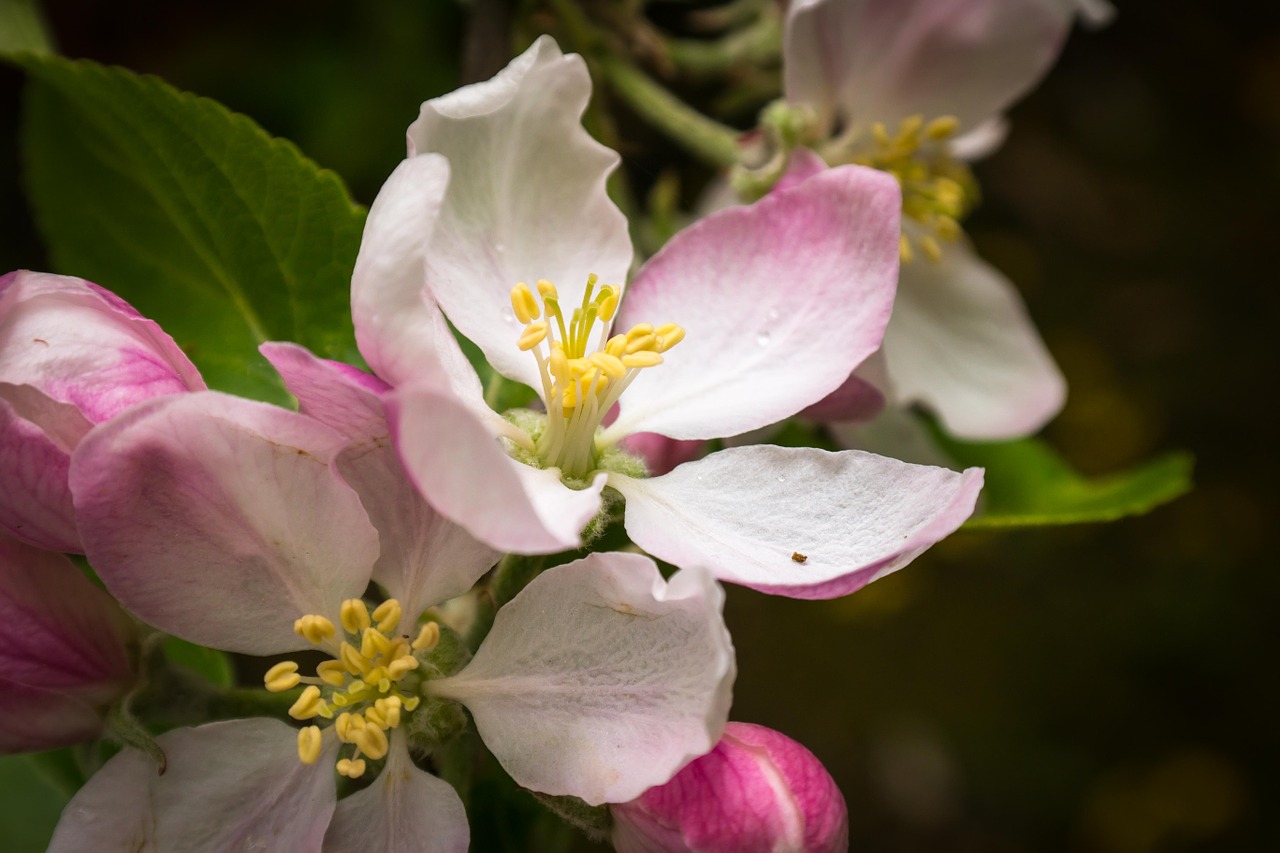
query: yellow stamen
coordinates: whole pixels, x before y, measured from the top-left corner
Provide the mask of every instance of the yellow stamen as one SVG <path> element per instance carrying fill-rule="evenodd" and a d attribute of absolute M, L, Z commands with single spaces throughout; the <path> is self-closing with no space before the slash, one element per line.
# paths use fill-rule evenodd
<path fill-rule="evenodd" d="M 308 719 L 319 715 L 323 702 L 319 688 L 313 684 L 305 688 L 305 689 L 288 711 L 289 715 L 297 720 Z"/>
<path fill-rule="evenodd" d="M 389 749 L 389 742 L 384 730 L 375 725 L 368 725 L 353 733 L 355 745 L 368 757 L 374 760 L 384 758 Z"/>
<path fill-rule="evenodd" d="M 959 128 L 959 120 L 954 116 L 947 115 L 938 117 L 932 120 L 925 126 L 924 134 L 929 140 L 941 141 L 953 136 Z"/>
<path fill-rule="evenodd" d="M 527 324 L 541 315 L 541 310 L 535 297 L 527 285 L 521 281 L 511 290 L 511 301 L 513 312 L 520 323 Z"/>
<path fill-rule="evenodd" d="M 313 725 L 304 727 L 298 731 L 297 740 L 299 759 L 305 765 L 314 765 L 320 757 L 322 746 L 322 735 L 319 727 Z"/>
<path fill-rule="evenodd" d="M 378 630 L 384 634 L 390 634 L 397 628 L 402 616 L 402 609 L 400 603 L 394 599 L 388 599 L 378 606 L 373 612 L 372 617 L 376 624 Z"/>
<path fill-rule="evenodd" d="M 411 646 L 414 651 L 428 651 L 434 649 L 438 643 L 440 638 L 440 629 L 438 624 L 434 622 L 426 622 L 421 627 L 416 639 L 412 642 Z"/>
<path fill-rule="evenodd" d="M 928 234 L 920 237 L 918 241 L 921 250 L 930 261 L 936 263 L 940 261 L 942 253 L 941 247 L 936 239 Z"/>
<path fill-rule="evenodd" d="M 316 672 L 317 676 L 325 683 L 335 687 L 342 687 L 346 680 L 345 674 L 346 668 L 342 662 L 337 660 L 328 660 L 317 665 Z"/>
<path fill-rule="evenodd" d="M 528 351 L 539 344 L 546 339 L 549 330 L 549 326 L 547 322 L 543 320 L 539 320 L 528 324 L 518 340 L 517 346 L 522 351 Z"/>
<path fill-rule="evenodd" d="M 371 625 L 371 620 L 367 607 L 361 599 L 349 599 L 342 602 L 340 609 L 340 620 L 344 630 L 350 634 L 359 634 Z"/>
<path fill-rule="evenodd" d="M 656 366 L 663 363 L 664 358 L 659 354 L 651 351 L 640 351 L 622 356 L 621 363 L 628 368 L 643 368 Z"/>
<path fill-rule="evenodd" d="M 319 645 L 336 634 L 336 628 L 330 620 L 322 616 L 314 615 L 305 615 L 294 622 L 294 632 L 312 644 Z"/>
<path fill-rule="evenodd" d="M 337 762 L 336 768 L 338 773 L 352 779 L 356 779 L 363 775 L 366 769 L 366 763 L 361 759 L 342 759 Z"/>
<path fill-rule="evenodd" d="M 283 661 L 270 668 L 264 676 L 264 682 L 267 690 L 271 692 L 281 692 L 291 689 L 300 683 L 301 677 L 297 674 L 298 664 L 292 661 Z"/>

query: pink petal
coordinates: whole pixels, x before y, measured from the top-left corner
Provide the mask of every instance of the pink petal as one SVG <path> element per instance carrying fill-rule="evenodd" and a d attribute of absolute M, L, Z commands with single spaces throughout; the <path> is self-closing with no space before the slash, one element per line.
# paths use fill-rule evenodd
<path fill-rule="evenodd" d="M 635 431 L 656 432 L 676 439 L 703 439 L 733 435 L 782 420 L 836 390 L 859 363 L 878 348 L 892 306 L 898 263 L 900 193 L 895 180 L 883 173 L 857 166 L 829 170 L 790 190 L 771 194 L 752 206 L 726 209 L 682 231 L 645 265 L 625 297 L 617 327 L 623 330 L 638 322 L 676 323 L 686 328 L 686 338 L 666 354 L 664 365 L 644 370 L 622 396 L 620 416 L 604 435 L 615 439 Z"/>
<path fill-rule="evenodd" d="M 545 793 L 580 797 L 590 804 L 628 801 L 650 787 L 665 782 L 692 758 L 708 751 L 718 739 L 726 719 L 735 669 L 732 645 L 721 617 L 723 593 L 705 570 L 682 571 L 664 582 L 652 560 L 638 554 L 594 553 L 585 558 L 544 572 L 498 613 L 492 630 L 469 665 L 457 675 L 427 683 L 429 693 L 463 702 L 472 713 L 484 742 L 519 785 Z"/>
<path fill-rule="evenodd" d="M 287 389 L 299 400 L 300 411 L 343 433 L 351 443 L 338 454 L 335 465 L 345 481 L 354 488 L 380 537 L 381 549 L 372 577 L 401 602 L 406 620 L 412 624 L 425 608 L 466 592 L 502 556 L 435 512 L 410 482 L 391 443 L 382 396 L 390 389 L 375 377 L 341 363 L 319 359 L 304 348 L 291 344 L 267 343 L 259 348 L 284 377 Z"/>
<path fill-rule="evenodd" d="M 1066 383 L 1039 336 L 1015 288 L 999 272 L 976 256 L 966 243 L 947 245 L 940 263 L 933 264 L 923 260 L 903 265 L 898 300 L 883 343 L 890 378 L 901 403 L 920 402 L 935 412 L 951 434 L 972 440 L 1002 440 L 1034 434 L 1063 407 Z"/>
<path fill-rule="evenodd" d="M 579 547 L 581 530 L 598 512 L 607 475 L 600 471 L 586 488 L 577 491 L 562 484 L 559 469 L 535 469 L 511 458 L 485 423 L 447 391 L 424 384 L 397 389 L 387 400 L 392 435 L 404 465 L 414 483 L 439 514 L 468 530 L 474 537 L 498 550 L 530 554 L 556 552 Z"/>
<path fill-rule="evenodd" d="M 48 750 L 96 740 L 103 734 L 104 710 L 73 695 L 13 681 L 0 675 L 0 755 Z"/>
<path fill-rule="evenodd" d="M 857 451 L 831 453 L 811 448 L 752 446 L 725 449 L 655 479 L 639 480 L 613 475 L 609 483 L 626 497 L 625 528 L 635 543 L 655 556 L 679 566 L 706 565 L 721 580 L 795 598 L 830 598 L 844 595 L 898 569 L 957 528 L 972 513 L 982 482 L 982 469 L 970 469 L 961 474 L 939 468 L 916 466 Z"/>
<path fill-rule="evenodd" d="M 71 484 L 86 553 L 109 590 L 130 610 L 157 628 L 203 645 L 251 654 L 272 654 L 308 647 L 291 629 L 301 615 L 316 613 L 334 618 L 342 600 L 363 594 L 378 552 L 378 539 L 355 493 L 332 472 L 330 462 L 343 443 L 342 436 L 308 417 L 274 407 L 210 391 L 147 402 L 90 432 L 72 457 Z"/>
<path fill-rule="evenodd" d="M 27 543 L 52 551 L 81 552 L 82 548 L 75 524 L 75 515 L 67 479 L 70 461 L 69 452 L 37 425 L 22 417 L 0 390 L 0 482 L 5 484 L 0 491 L 0 527 Z"/>
<path fill-rule="evenodd" d="M 845 125 L 868 129 L 874 121 L 894 127 L 907 116 L 922 114 L 926 119 L 947 115 L 958 117 L 962 129 L 971 130 L 1004 110 L 1038 81 L 1058 54 L 1074 16 L 1073 4 L 1047 0 L 794 0 L 788 11 L 784 51 L 785 92 L 789 102 L 813 104 L 830 117 L 840 115 Z"/>
<path fill-rule="evenodd" d="M 593 140 L 579 123 L 590 94 L 590 77 L 580 56 L 563 55 L 552 38 L 543 36 L 490 81 L 474 84 L 423 104 L 419 118 L 409 129 L 409 154 L 440 153 L 448 159 L 452 177 L 427 257 L 428 284 L 453 325 L 483 350 L 490 364 L 505 375 L 539 389 L 535 359 L 515 346 L 522 328 L 512 313 L 508 294 L 515 283 L 549 279 L 557 285 L 566 313 L 580 303 L 588 273 L 597 273 L 604 284 L 623 284 L 633 257 L 624 216 L 606 195 L 605 178 L 618 164 L 618 156 Z"/>
<path fill-rule="evenodd" d="M 620 444 L 624 449 L 643 458 L 650 477 L 666 473 L 683 463 L 699 457 L 708 446 L 706 441 L 685 441 L 670 439 L 655 433 L 638 433 L 627 436 Z"/>
<path fill-rule="evenodd" d="M 809 853 L 841 853 L 848 849 L 848 817 L 843 797 L 828 773 L 815 756 L 796 741 L 764 727 L 730 722 L 721 741 L 712 752 L 695 760 L 667 784 L 649 790 L 632 802 L 611 808 L 614 819 L 613 842 L 619 853 L 770 853 L 781 850 Z"/>
<path fill-rule="evenodd" d="M 172 730 L 156 739 L 168 759 L 166 772 L 160 776 L 154 759 L 129 748 L 114 757 L 87 782 L 66 807 L 50 845 L 49 853 L 81 853 L 85 851 L 181 851 L 185 853 L 224 853 L 228 851 L 287 850 L 291 853 L 318 853 L 335 805 L 335 778 L 332 768 L 337 742 L 333 737 L 316 765 L 306 766 L 298 760 L 296 730 L 280 721 L 260 718 Z"/>
<path fill-rule="evenodd" d="M 324 853 L 457 853 L 465 853 L 469 844 L 469 826 L 462 801 L 449 783 L 418 769 L 410 759 L 403 728 L 392 731 L 391 747 L 385 768 L 370 785 L 340 801 L 324 840 Z"/>

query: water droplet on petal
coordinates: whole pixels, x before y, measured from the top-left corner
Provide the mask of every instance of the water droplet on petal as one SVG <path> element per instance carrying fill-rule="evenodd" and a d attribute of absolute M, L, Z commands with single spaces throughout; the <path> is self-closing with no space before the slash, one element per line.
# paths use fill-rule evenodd
<path fill-rule="evenodd" d="M 503 322 L 507 324 L 514 325 L 516 324 L 516 318 L 513 310 L 509 307 L 502 309 L 501 315 Z"/>

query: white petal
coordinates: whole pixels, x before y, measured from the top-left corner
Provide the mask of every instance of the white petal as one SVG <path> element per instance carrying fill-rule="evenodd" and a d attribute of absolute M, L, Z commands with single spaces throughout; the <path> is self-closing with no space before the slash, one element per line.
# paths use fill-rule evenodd
<path fill-rule="evenodd" d="M 335 804 L 333 761 L 337 741 L 334 737 L 316 765 L 306 766 L 298 760 L 296 731 L 282 722 L 262 718 L 215 723 L 195 728 L 176 729 L 156 739 L 167 757 L 167 770 L 160 776 L 154 759 L 128 748 L 100 769 L 66 806 L 49 848 L 50 853 L 137 853 L 141 851 L 182 851 L 186 853 L 226 853 L 230 851 L 318 851 Z"/>
<path fill-rule="evenodd" d="M 448 783 L 417 768 L 410 759 L 403 728 L 392 732 L 391 748 L 384 769 L 370 785 L 339 802 L 323 846 L 324 853 L 464 853 L 469 846 L 469 827 L 464 807 L 458 795 Z"/>
<path fill-rule="evenodd" d="M 315 613 L 333 618 L 343 600 L 363 594 L 378 553 L 378 537 L 356 495 L 329 467 L 345 440 L 338 433 L 301 414 L 215 392 L 192 392 L 142 403 L 91 431 L 73 454 L 70 481 L 85 552 L 107 587 L 125 606 L 149 624 L 202 645 L 250 654 L 272 654 L 308 647 L 291 629 L 298 616 Z"/>
<path fill-rule="evenodd" d="M 442 516 L 467 529 L 473 536 L 497 549 L 527 554 L 556 552 L 579 547 L 581 530 L 598 512 L 606 475 L 599 472 L 587 487 L 576 491 L 562 484 L 559 469 L 536 469 L 510 458 L 486 423 L 439 386 L 416 385 L 399 388 L 387 401 L 393 437 L 403 463 L 415 485 Z"/>
<path fill-rule="evenodd" d="M 479 380 L 426 287 L 425 256 L 449 179 L 449 164 L 440 156 L 426 155 L 403 161 L 388 178 L 370 209 L 352 281 L 352 311 L 357 341 L 362 354 L 380 378 L 394 386 L 428 375 L 444 375 L 458 396 L 476 410 L 485 409 Z"/>
<path fill-rule="evenodd" d="M 452 323 L 484 351 L 489 363 L 505 375 L 539 389 L 535 359 L 515 346 L 522 328 L 510 311 L 509 292 L 517 282 L 545 278 L 556 284 L 567 315 L 580 302 L 588 273 L 595 272 L 604 284 L 623 284 L 632 255 L 625 219 L 606 194 L 605 179 L 618 163 L 618 156 L 593 140 L 579 124 L 590 94 L 590 78 L 580 56 L 563 55 L 552 38 L 544 36 L 491 80 L 469 86 L 423 104 L 419 119 L 409 129 L 410 153 L 437 152 L 447 157 L 453 174 L 427 258 L 428 283 Z"/>
<path fill-rule="evenodd" d="M 966 131 L 995 116 L 1035 84 L 1056 57 L 1074 17 L 1073 2 L 1037 0 L 795 0 L 788 11 L 784 53 L 785 89 L 789 101 L 813 104 L 826 113 L 843 112 L 846 125 L 867 128 L 878 120 L 892 126 L 910 115 L 956 116 Z"/>
<path fill-rule="evenodd" d="M 642 430 L 680 439 L 707 439 L 732 435 L 779 421 L 820 400 L 843 383 L 856 366 L 879 347 L 892 305 L 898 270 L 900 193 L 896 182 L 883 172 L 852 166 L 828 170 L 788 190 L 773 193 L 751 206 L 728 208 L 680 232 L 641 270 L 623 302 L 618 329 L 638 323 L 677 323 L 686 329 L 685 339 L 664 355 L 664 364 L 643 371 L 622 396 L 620 416 L 606 434 L 606 440 Z"/>
<path fill-rule="evenodd" d="M 518 784 L 544 793 L 577 796 L 592 804 L 629 801 L 651 786 L 666 782 L 688 761 L 711 750 L 725 726 L 735 671 L 732 644 L 721 617 L 723 592 L 703 569 L 684 570 L 664 583 L 652 560 L 637 554 L 597 553 L 543 573 L 498 613 L 492 631 L 471 662 L 459 675 L 429 683 L 429 692 L 461 701 L 471 710 L 483 740 Z"/>
<path fill-rule="evenodd" d="M 753 447 L 728 448 L 654 479 L 638 480 L 612 475 L 609 483 L 626 497 L 625 526 L 633 541 L 655 556 L 679 566 L 704 565 L 721 579 L 775 594 L 799 598 L 829 598 L 847 594 L 902 567 L 927 548 L 955 530 L 972 512 L 983 479 L 980 468 L 958 473 L 943 469 L 911 465 L 857 451 L 831 453 L 811 448 Z"/>
<path fill-rule="evenodd" d="M 1015 288 L 999 272 L 979 258 L 966 243 L 945 246 L 941 262 L 934 264 L 922 259 L 903 265 L 897 300 L 883 344 L 890 378 L 901 402 L 919 402 L 936 412 L 950 432 L 961 438 L 984 440 L 1010 439 L 1035 433 L 1060 410 L 1066 395 L 1065 381 L 1039 336 Z"/>

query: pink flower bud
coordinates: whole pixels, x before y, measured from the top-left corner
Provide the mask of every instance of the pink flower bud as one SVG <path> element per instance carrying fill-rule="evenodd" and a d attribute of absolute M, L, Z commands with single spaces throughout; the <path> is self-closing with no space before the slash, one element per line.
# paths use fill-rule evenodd
<path fill-rule="evenodd" d="M 87 430 L 134 404 L 156 396 L 206 388 L 198 372 L 169 336 L 115 295 L 82 279 L 20 270 L 0 277 L 0 485 L 0 526 L 32 545 L 58 551 L 81 551 L 67 481 L 69 456 Z"/>
<path fill-rule="evenodd" d="M 707 442 L 698 440 L 676 440 L 654 433 L 635 433 L 624 438 L 621 443 L 623 449 L 644 459 L 650 476 L 658 476 L 669 472 L 677 466 L 700 456 L 706 448 Z"/>
<path fill-rule="evenodd" d="M 65 556 L 37 549 L 0 534 L 0 754 L 51 749 L 93 739 L 100 735 L 105 709 L 125 692 L 133 682 L 133 623 L 109 595 L 89 581 Z"/>
<path fill-rule="evenodd" d="M 845 851 L 848 847 L 847 809 L 839 789 L 817 758 L 802 745 L 771 729 L 751 724 L 729 723 L 721 740 L 711 752 L 692 762 L 664 785 L 650 789 L 632 802 L 612 807 L 614 822 L 612 840 L 619 853 L 748 853 Z"/>

